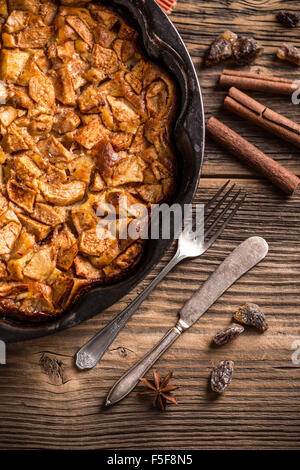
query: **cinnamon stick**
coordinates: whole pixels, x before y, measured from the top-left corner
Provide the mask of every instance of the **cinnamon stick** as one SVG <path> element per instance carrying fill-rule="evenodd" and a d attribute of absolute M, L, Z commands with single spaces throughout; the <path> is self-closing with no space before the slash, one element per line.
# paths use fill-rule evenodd
<path fill-rule="evenodd" d="M 278 136 L 285 140 L 290 142 L 300 148 L 300 125 L 276 112 L 270 109 L 234 87 L 231 87 L 227 96 L 224 101 L 224 107 L 228 110 L 249 121 Z"/>
<path fill-rule="evenodd" d="M 236 87 L 240 89 L 259 91 L 276 94 L 290 95 L 300 87 L 296 85 L 293 80 L 271 76 L 248 72 L 243 72 L 236 70 L 231 70 L 225 69 L 222 74 L 219 82 L 221 86 L 228 87 Z"/>
<path fill-rule="evenodd" d="M 220 145 L 226 149 L 242 161 L 270 180 L 274 184 L 290 196 L 295 192 L 299 185 L 300 179 L 289 170 L 284 167 L 262 152 L 256 147 L 231 129 L 212 116 L 208 121 L 206 127 L 206 131 L 209 136 Z"/>

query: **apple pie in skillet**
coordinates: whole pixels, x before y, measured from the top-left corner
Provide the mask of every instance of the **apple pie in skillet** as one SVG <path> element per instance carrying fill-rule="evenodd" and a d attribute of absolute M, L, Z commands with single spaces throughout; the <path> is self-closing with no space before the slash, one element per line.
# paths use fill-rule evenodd
<path fill-rule="evenodd" d="M 105 6 L 84 1 L 24 0 L 0 0 L 1 49 L 0 54 L 0 153 L 1 175 L 0 215 L 0 316 L 36 321 L 55 317 L 65 311 L 84 291 L 92 286 L 111 283 L 130 273 L 143 255 L 144 241 L 135 237 L 120 237 L 120 226 L 126 226 L 140 216 L 137 206 L 148 210 L 150 206 L 169 199 L 176 182 L 176 166 L 174 152 L 170 140 L 170 132 L 176 108 L 176 88 L 170 76 L 159 66 L 148 59 L 140 49 L 138 33 L 117 11 Z M 107 207 L 115 208 L 117 215 L 117 233 L 104 237 L 97 227 L 106 214 Z M 127 213 L 121 211 L 120 202 L 126 200 Z"/>

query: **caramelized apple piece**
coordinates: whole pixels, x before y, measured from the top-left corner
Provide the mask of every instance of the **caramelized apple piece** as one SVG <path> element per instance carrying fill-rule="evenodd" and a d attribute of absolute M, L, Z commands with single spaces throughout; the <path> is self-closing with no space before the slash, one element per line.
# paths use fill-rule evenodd
<path fill-rule="evenodd" d="M 91 31 L 85 23 L 77 16 L 66 16 L 66 21 L 76 32 L 91 48 L 93 44 L 93 35 Z"/>
<path fill-rule="evenodd" d="M 61 207 L 54 207 L 48 204 L 42 203 L 36 203 L 32 215 L 34 218 L 43 223 L 52 227 L 62 224 L 66 221 L 66 212 L 65 208 Z"/>
<path fill-rule="evenodd" d="M 58 73 L 57 82 L 58 80 L 57 89 L 58 93 L 56 93 L 56 98 L 64 104 L 74 106 L 76 105 L 76 97 L 75 93 L 71 74 L 67 66 L 63 66 L 59 68 Z"/>
<path fill-rule="evenodd" d="M 52 301 L 52 291 L 51 287 L 44 283 L 40 282 L 36 282 L 30 285 L 30 292 L 27 298 L 23 301 L 19 311 L 27 313 L 25 315 L 35 314 L 33 315 L 49 313 L 53 312 L 54 308 Z"/>
<path fill-rule="evenodd" d="M 0 193 L 0 215 L 1 217 L 3 213 L 7 210 L 8 206 L 8 202 L 6 198 Z"/>
<path fill-rule="evenodd" d="M 22 180 L 27 184 L 31 185 L 34 179 L 40 177 L 42 173 L 38 167 L 33 161 L 27 153 L 17 155 L 10 160 L 11 167 L 13 168 L 16 173 L 17 177 Z"/>
<path fill-rule="evenodd" d="M 53 129 L 54 131 L 60 134 L 65 134 L 73 131 L 79 126 L 81 121 L 79 117 L 75 112 L 68 108 L 58 108 L 55 115 L 54 114 Z"/>
<path fill-rule="evenodd" d="M 81 112 L 85 113 L 90 112 L 96 112 L 100 110 L 105 104 L 105 102 L 101 94 L 97 89 L 92 86 L 87 86 L 89 87 L 85 88 L 81 94 L 78 99 L 78 104 Z"/>
<path fill-rule="evenodd" d="M 137 192 L 142 199 L 146 202 L 151 202 L 149 203 L 155 204 L 159 203 L 163 198 L 164 193 L 163 195 L 162 185 L 160 184 L 146 184 L 142 185 L 137 188 Z"/>
<path fill-rule="evenodd" d="M 24 272 L 23 272 L 25 267 L 30 260 L 34 254 L 33 248 L 31 251 L 29 251 L 22 256 L 18 258 L 13 258 L 8 260 L 7 265 L 8 270 L 10 279 L 15 280 L 23 280 L 24 278 Z"/>
<path fill-rule="evenodd" d="M 65 147 L 61 143 L 61 142 L 52 135 L 50 137 L 44 140 L 40 140 L 38 147 L 41 153 L 49 159 L 51 163 L 65 162 L 69 162 L 73 160 L 75 156 Z"/>
<path fill-rule="evenodd" d="M 77 134 L 75 136 L 75 140 L 84 147 L 89 150 L 93 148 L 98 142 L 102 141 L 106 141 L 108 136 L 108 132 L 106 128 L 100 123 L 98 119 L 97 120 L 93 120 L 88 124 L 82 128 L 78 130 Z"/>
<path fill-rule="evenodd" d="M 19 183 L 15 180 L 11 178 L 8 182 L 6 187 L 9 199 L 13 202 L 27 211 L 32 212 L 35 200 L 36 195 L 35 191 Z"/>
<path fill-rule="evenodd" d="M 16 46 L 22 49 L 35 48 L 42 48 L 47 45 L 53 34 L 54 30 L 52 26 L 43 26 L 37 27 L 28 28 L 16 34 Z"/>
<path fill-rule="evenodd" d="M 10 222 L 2 228 L 0 230 L 0 255 L 4 255 L 9 254 L 12 250 L 15 243 L 20 233 L 21 229 L 21 225 L 14 222 Z"/>
<path fill-rule="evenodd" d="M 54 248 L 50 246 L 46 246 L 40 248 L 33 256 L 29 262 L 26 266 L 24 270 L 24 274 L 25 276 L 37 281 L 46 281 L 51 274 L 55 268 L 56 264 L 56 254 Z"/>
<path fill-rule="evenodd" d="M 50 232 L 51 231 L 51 227 L 42 223 L 32 219 L 29 217 L 22 214 L 18 214 L 18 217 L 23 226 L 25 227 L 28 232 L 34 235 L 35 235 L 37 241 L 40 241 L 46 238 Z"/>
<path fill-rule="evenodd" d="M 74 261 L 75 271 L 77 276 L 80 277 L 88 279 L 100 279 L 104 276 L 102 270 L 98 269 L 91 264 L 87 259 L 79 255 L 74 259 Z"/>
<path fill-rule="evenodd" d="M 47 108 L 53 108 L 55 103 L 55 93 L 53 85 L 50 79 L 46 75 L 37 75 L 32 77 L 29 81 L 29 95 L 34 101 L 43 106 Z"/>
<path fill-rule="evenodd" d="M 112 246 L 116 245 L 116 240 L 109 238 L 102 238 L 97 228 L 92 228 L 92 229 L 82 232 L 79 239 L 80 241 L 79 250 L 86 255 L 99 256 L 101 255 Z"/>
<path fill-rule="evenodd" d="M 76 241 L 72 246 L 64 250 L 60 250 L 57 261 L 57 267 L 61 269 L 66 271 L 69 270 L 73 263 L 74 259 L 76 256 L 78 252 L 78 245 Z"/>
<path fill-rule="evenodd" d="M 11 255 L 11 258 L 15 259 L 19 259 L 23 257 L 26 253 L 33 252 L 33 248 L 35 247 L 35 236 L 25 231 L 22 231 L 14 246 L 14 248 Z"/>
<path fill-rule="evenodd" d="M 5 0 L 0 0 L 0 15 L 4 16 L 2 17 L 7 17 L 8 13 L 7 5 L 7 1 Z"/>
<path fill-rule="evenodd" d="M 9 33 L 15 33 L 24 29 L 27 27 L 31 14 L 27 11 L 15 10 L 10 13 L 5 23 L 5 31 Z"/>
<path fill-rule="evenodd" d="M 139 182 L 143 182 L 143 170 L 147 167 L 143 160 L 139 157 L 128 157 L 127 159 L 122 161 L 115 169 L 113 175 L 112 182 L 112 186 L 117 186 L 129 183 Z"/>
<path fill-rule="evenodd" d="M 4 282 L 0 282 L 0 297 L 9 297 L 14 296 L 17 294 L 28 290 L 28 284 L 16 282 L 9 282 L 11 283 Z"/>
<path fill-rule="evenodd" d="M 0 261 L 0 279 L 3 279 L 8 277 L 8 272 L 4 261 Z"/>
<path fill-rule="evenodd" d="M 40 14 L 42 18 L 45 25 L 49 26 L 53 21 L 57 12 L 57 5 L 55 1 L 56 0 L 46 0 L 48 1 L 43 1 L 43 2 L 40 6 Z"/>
<path fill-rule="evenodd" d="M 8 0 L 8 4 L 9 8 L 10 11 L 15 10 L 23 10 L 28 11 L 35 14 L 38 14 L 39 8 L 40 3 L 39 0 Z"/>
<path fill-rule="evenodd" d="M 29 58 L 29 53 L 24 51 L 13 50 L 7 49 L 3 49 L 1 52 L 0 63 L 0 79 L 5 82 L 10 83 L 17 83 L 18 78 L 23 71 L 27 62 Z"/>
<path fill-rule="evenodd" d="M 72 220 L 75 227 L 79 235 L 82 231 L 85 231 L 95 227 L 97 223 L 95 215 L 90 208 L 90 211 L 86 208 L 78 208 L 72 210 Z"/>
<path fill-rule="evenodd" d="M 91 64 L 93 67 L 101 69 L 106 75 L 111 75 L 119 69 L 119 62 L 116 54 L 113 50 L 103 47 L 96 43 L 93 48 L 92 55 L 92 59 Z"/>
<path fill-rule="evenodd" d="M 18 115 L 18 111 L 14 108 L 10 106 L 4 106 L 0 108 L 0 122 L 4 127 L 8 127 L 15 119 Z"/>
<path fill-rule="evenodd" d="M 39 186 L 41 191 L 46 200 L 54 204 L 61 206 L 65 205 L 69 205 L 78 201 L 82 199 L 85 193 L 86 188 L 86 184 L 81 181 L 72 181 L 69 183 L 58 185 L 47 183 L 40 181 Z"/>
<path fill-rule="evenodd" d="M 128 270 L 132 269 L 138 261 L 142 253 L 143 249 L 143 244 L 140 240 L 131 245 L 122 253 L 109 265 L 103 268 L 106 278 L 108 281 L 120 275 Z"/>

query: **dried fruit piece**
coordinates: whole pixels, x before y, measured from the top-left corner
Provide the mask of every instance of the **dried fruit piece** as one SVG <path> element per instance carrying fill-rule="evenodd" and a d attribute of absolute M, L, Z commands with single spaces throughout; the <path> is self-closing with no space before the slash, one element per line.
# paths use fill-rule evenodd
<path fill-rule="evenodd" d="M 222 345 L 226 344 L 234 339 L 242 333 L 244 332 L 244 330 L 243 326 L 236 324 L 232 324 L 232 325 L 220 331 L 214 336 L 213 341 L 216 345 Z"/>
<path fill-rule="evenodd" d="M 239 65 L 246 65 L 252 63 L 257 57 L 261 55 L 264 49 L 255 39 L 251 38 L 243 37 L 243 36 L 238 38 L 238 40 L 234 44 L 232 48 L 232 56 L 235 63 Z"/>
<path fill-rule="evenodd" d="M 234 362 L 232 361 L 221 361 L 216 368 L 213 369 L 211 377 L 211 388 L 214 392 L 221 393 L 226 389 L 231 382 L 233 373 L 234 366 Z"/>
<path fill-rule="evenodd" d="M 238 37 L 236 34 L 228 30 L 223 33 L 216 38 L 211 45 L 207 52 L 205 59 L 205 66 L 210 66 L 218 63 L 231 57 L 232 55 L 232 45 L 234 44 Z"/>
<path fill-rule="evenodd" d="M 226 31 L 217 37 L 210 47 L 205 58 L 205 65 L 210 66 L 230 58 L 238 65 L 244 65 L 252 63 L 257 57 L 261 55 L 264 49 L 254 38 L 249 38 L 242 36 L 239 37 L 234 33 L 230 31 Z"/>
<path fill-rule="evenodd" d="M 294 12 L 285 11 L 281 11 L 277 13 L 276 18 L 278 22 L 285 26 L 290 28 L 294 28 L 298 25 L 300 18 L 299 14 L 298 14 Z"/>
<path fill-rule="evenodd" d="M 146 389 L 139 394 L 146 394 L 153 395 L 154 399 L 153 404 L 162 410 L 164 410 L 168 401 L 177 405 L 177 401 L 171 392 L 177 389 L 179 387 L 175 385 L 172 386 L 168 384 L 173 374 L 172 372 L 169 373 L 162 379 L 156 370 L 153 370 L 153 376 L 154 380 L 150 381 L 145 378 L 140 378 L 140 381 L 145 385 Z"/>
<path fill-rule="evenodd" d="M 300 51 L 297 47 L 291 46 L 287 44 L 283 44 L 278 50 L 277 53 L 277 57 L 282 60 L 288 61 L 297 65 L 300 65 Z"/>
<path fill-rule="evenodd" d="M 249 303 L 240 307 L 234 315 L 233 318 L 240 323 L 248 326 L 252 326 L 263 332 L 268 329 L 268 325 L 265 317 L 260 308 L 257 304 Z"/>

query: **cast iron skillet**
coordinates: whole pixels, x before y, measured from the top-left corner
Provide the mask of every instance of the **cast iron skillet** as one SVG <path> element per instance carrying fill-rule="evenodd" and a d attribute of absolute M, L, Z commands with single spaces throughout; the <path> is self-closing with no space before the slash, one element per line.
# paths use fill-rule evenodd
<path fill-rule="evenodd" d="M 113 0 L 108 3 L 117 8 L 121 8 L 133 21 L 141 32 L 144 47 L 149 57 L 161 63 L 173 76 L 177 80 L 181 103 L 179 103 L 179 114 L 173 133 L 173 138 L 177 151 L 179 163 L 178 185 L 177 192 L 173 201 L 183 205 L 191 202 L 197 188 L 203 159 L 204 143 L 204 113 L 201 93 L 196 73 L 191 59 L 179 34 L 168 18 L 154 0 Z M 0 339 L 11 342 L 44 336 L 66 328 L 72 327 L 89 318 L 99 313 L 117 301 L 139 283 L 153 268 L 161 258 L 173 240 L 149 240 L 143 257 L 136 269 L 128 278 L 109 286 L 95 288 L 84 295 L 63 315 L 52 321 L 37 324 L 12 321 L 8 319 L 0 319 Z"/>

